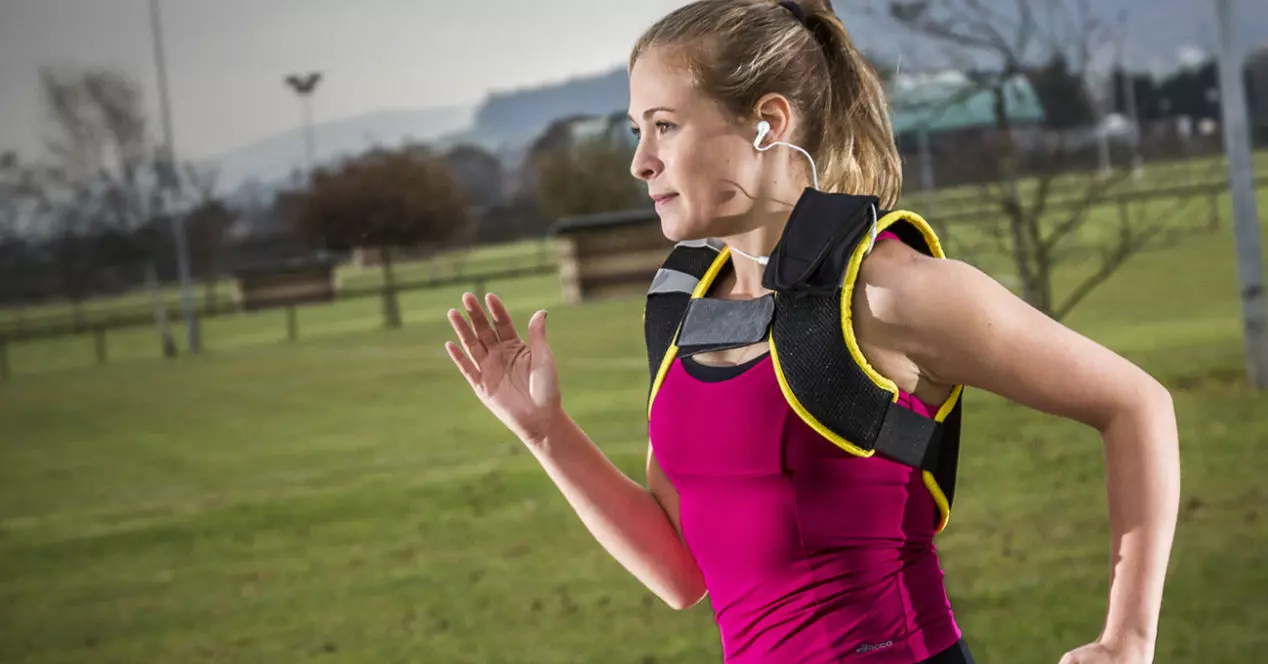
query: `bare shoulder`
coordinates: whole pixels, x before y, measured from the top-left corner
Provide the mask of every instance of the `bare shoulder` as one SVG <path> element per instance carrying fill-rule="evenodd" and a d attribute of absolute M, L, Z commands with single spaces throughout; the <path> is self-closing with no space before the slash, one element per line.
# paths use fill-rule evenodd
<path fill-rule="evenodd" d="M 966 385 L 985 389 L 1027 406 L 1097 426 L 1130 401 L 1165 394 L 1156 381 L 1122 357 L 1035 309 L 989 275 L 960 260 L 931 258 L 899 242 L 880 242 L 861 266 L 851 303 L 856 326 L 880 346 L 909 360 L 923 378 L 941 385 Z"/>
<path fill-rule="evenodd" d="M 947 321 L 948 297 L 966 299 L 983 295 L 988 291 L 994 298 L 1008 292 L 1001 284 L 969 265 L 953 259 L 940 259 L 929 256 L 900 241 L 880 241 L 862 263 L 855 286 L 853 301 L 857 324 L 868 324 L 886 332 L 876 338 L 882 345 L 893 350 L 912 350 L 911 344 L 920 341 L 920 336 L 912 333 Z"/>

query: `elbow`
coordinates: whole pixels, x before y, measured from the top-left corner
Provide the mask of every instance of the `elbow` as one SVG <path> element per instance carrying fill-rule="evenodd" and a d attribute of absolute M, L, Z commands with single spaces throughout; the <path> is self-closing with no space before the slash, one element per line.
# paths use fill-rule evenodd
<path fill-rule="evenodd" d="M 1152 417 L 1160 418 L 1174 425 L 1176 416 L 1173 395 L 1167 387 L 1155 379 L 1151 377 L 1148 380 L 1144 399 L 1145 407 Z"/>
<path fill-rule="evenodd" d="M 650 587 L 665 604 L 675 611 L 682 611 L 690 609 L 700 602 L 707 594 L 707 589 L 702 573 L 693 565 L 690 570 L 685 570 L 675 578 L 664 579 L 662 583 L 656 584 Z"/>
<path fill-rule="evenodd" d="M 1135 388 L 1123 393 L 1122 398 L 1113 400 L 1111 407 L 1103 409 L 1098 418 L 1088 422 L 1104 435 L 1126 427 L 1142 428 L 1155 433 L 1159 426 L 1174 430 L 1176 422 L 1175 406 L 1171 391 L 1163 384 L 1151 376 L 1142 372 Z"/>
<path fill-rule="evenodd" d="M 702 583 L 697 586 L 686 587 L 673 589 L 672 591 L 660 594 L 660 598 L 672 609 L 676 611 L 684 611 L 692 608 L 705 598 L 707 593 Z"/>

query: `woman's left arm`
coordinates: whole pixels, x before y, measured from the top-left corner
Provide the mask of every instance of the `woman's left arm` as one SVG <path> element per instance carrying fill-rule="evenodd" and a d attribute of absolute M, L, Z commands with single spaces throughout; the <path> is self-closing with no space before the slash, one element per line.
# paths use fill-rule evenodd
<path fill-rule="evenodd" d="M 1134 364 L 1039 312 L 979 270 L 959 261 L 929 258 L 897 246 L 864 262 L 861 294 L 867 317 L 887 346 L 909 358 L 925 381 L 947 386 L 959 384 L 980 388 L 1040 411 L 1082 422 L 1100 432 L 1103 439 L 1112 548 L 1109 606 L 1104 630 L 1096 642 L 1067 654 L 1062 663 L 1144 664 L 1152 661 L 1166 571 L 1176 525 L 1180 488 L 1178 436 L 1172 398 L 1162 385 Z"/>

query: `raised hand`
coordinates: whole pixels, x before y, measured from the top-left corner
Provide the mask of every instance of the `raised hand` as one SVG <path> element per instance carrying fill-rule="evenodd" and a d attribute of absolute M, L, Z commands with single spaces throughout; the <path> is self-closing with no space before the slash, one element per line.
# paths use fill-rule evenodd
<path fill-rule="evenodd" d="M 1060 660 L 1059 664 L 1150 664 L 1153 660 L 1152 654 L 1153 648 L 1151 643 L 1141 639 L 1135 639 L 1121 643 L 1097 641 L 1068 652 Z"/>
<path fill-rule="evenodd" d="M 487 315 L 474 295 L 466 292 L 461 300 L 470 322 L 456 309 L 449 309 L 448 318 L 463 348 L 449 341 L 445 345 L 448 354 L 484 405 L 527 445 L 540 444 L 562 410 L 556 365 L 546 338 L 544 309 L 537 311 L 528 321 L 528 342 L 523 341 L 518 335 L 506 307 L 496 295 L 486 294 Z"/>

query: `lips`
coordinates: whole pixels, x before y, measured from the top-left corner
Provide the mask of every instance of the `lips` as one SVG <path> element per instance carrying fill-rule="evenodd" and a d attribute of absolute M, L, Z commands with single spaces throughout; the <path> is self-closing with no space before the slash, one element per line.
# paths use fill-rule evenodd
<path fill-rule="evenodd" d="M 659 206 L 677 197 L 679 195 L 675 193 L 668 193 L 666 194 L 656 194 L 651 196 L 652 199 L 655 205 Z"/>

